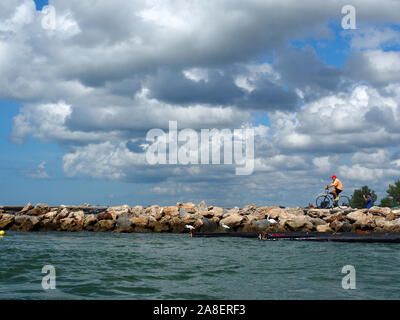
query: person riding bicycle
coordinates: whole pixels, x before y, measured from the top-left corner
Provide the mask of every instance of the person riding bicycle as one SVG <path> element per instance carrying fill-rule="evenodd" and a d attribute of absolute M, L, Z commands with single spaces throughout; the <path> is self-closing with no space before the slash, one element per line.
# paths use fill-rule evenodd
<path fill-rule="evenodd" d="M 329 193 L 333 194 L 334 198 L 334 201 L 338 201 L 339 200 L 339 196 L 338 195 L 343 191 L 343 187 L 341 182 L 337 177 L 336 175 L 332 175 L 331 177 L 333 181 L 331 184 L 326 187 L 327 190 L 332 187 L 333 187 L 332 191 Z"/>

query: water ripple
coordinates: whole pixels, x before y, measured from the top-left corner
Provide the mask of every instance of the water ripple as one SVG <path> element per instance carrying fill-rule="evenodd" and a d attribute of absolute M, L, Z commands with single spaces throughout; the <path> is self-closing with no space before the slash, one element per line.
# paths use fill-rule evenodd
<path fill-rule="evenodd" d="M 223 238 L 190 238 L 186 235 L 168 234 L 139 234 L 42 232 L 36 233 L 9 232 L 1 240 L 2 257 L 0 261 L 0 299 L 212 299 L 400 299 L 399 245 L 395 244 L 320 243 L 287 241 L 265 242 L 255 239 Z M 356 269 L 357 290 L 344 290 L 340 284 L 345 275 L 341 273 L 343 265 L 353 265 Z M 42 267 L 49 264 L 56 268 L 56 290 L 46 290 L 42 289 Z"/>

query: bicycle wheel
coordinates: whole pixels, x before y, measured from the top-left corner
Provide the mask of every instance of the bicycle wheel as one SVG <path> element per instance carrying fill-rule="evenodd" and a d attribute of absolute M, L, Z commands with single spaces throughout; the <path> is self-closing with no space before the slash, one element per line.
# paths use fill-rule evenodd
<path fill-rule="evenodd" d="M 341 209 L 345 209 L 350 207 L 350 198 L 346 196 L 339 196 L 338 205 L 339 208 Z"/>
<path fill-rule="evenodd" d="M 317 208 L 322 209 L 330 208 L 331 204 L 331 200 L 329 196 L 325 195 L 322 195 L 316 198 L 316 206 Z"/>

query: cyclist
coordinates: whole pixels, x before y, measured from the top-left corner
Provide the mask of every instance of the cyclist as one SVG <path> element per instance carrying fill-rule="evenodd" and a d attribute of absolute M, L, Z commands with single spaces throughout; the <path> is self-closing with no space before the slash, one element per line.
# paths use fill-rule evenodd
<path fill-rule="evenodd" d="M 334 201 L 338 201 L 339 200 L 339 196 L 338 195 L 343 191 L 343 187 L 341 182 L 337 177 L 336 175 L 332 175 L 331 177 L 333 182 L 325 188 L 328 189 L 331 187 L 333 187 L 332 191 L 329 193 L 333 194 L 334 198 Z"/>

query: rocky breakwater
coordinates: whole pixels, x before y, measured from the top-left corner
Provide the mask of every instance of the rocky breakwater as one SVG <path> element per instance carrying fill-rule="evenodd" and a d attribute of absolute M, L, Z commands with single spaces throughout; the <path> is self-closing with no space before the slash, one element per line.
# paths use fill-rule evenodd
<path fill-rule="evenodd" d="M 367 231 L 378 232 L 400 232 L 400 210 L 394 210 L 389 208 L 373 207 L 369 209 L 357 209 L 349 208 L 345 210 L 335 209 L 327 209 L 283 208 L 272 206 L 258 207 L 254 205 L 243 207 L 226 208 L 207 206 L 204 201 L 197 205 L 190 203 L 178 203 L 174 206 L 168 206 L 162 207 L 155 205 L 148 207 L 137 206 L 133 207 L 126 205 L 111 207 L 93 207 L 89 205 L 52 207 L 45 204 L 38 204 L 33 207 L 30 203 L 24 207 L 0 207 L 0 230 L 29 231 L 60 231 L 127 232 L 165 232 L 180 233 L 189 232 L 188 225 L 192 226 L 196 232 L 224 232 L 228 231 L 239 232 L 259 231 L 270 232 L 307 231 L 328 232 Z"/>

